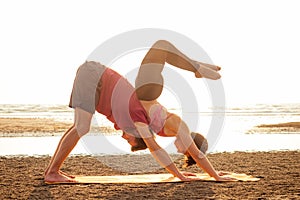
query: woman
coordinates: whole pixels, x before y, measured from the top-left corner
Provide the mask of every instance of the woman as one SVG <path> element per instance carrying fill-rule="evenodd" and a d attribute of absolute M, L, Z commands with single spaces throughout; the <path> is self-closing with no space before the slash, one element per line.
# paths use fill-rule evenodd
<path fill-rule="evenodd" d="M 143 61 L 141 69 L 137 79 L 136 89 L 123 77 L 113 70 L 95 62 L 89 61 L 80 66 L 77 72 L 73 87 L 70 103 L 70 107 L 75 109 L 74 123 L 61 139 L 45 173 L 44 181 L 49 183 L 58 182 L 74 182 L 73 177 L 68 175 L 60 170 L 62 164 L 81 137 L 89 132 L 91 120 L 93 115 L 96 111 L 106 116 L 110 121 L 114 123 L 116 130 L 123 130 L 123 137 L 127 139 L 132 146 L 136 146 L 136 138 L 142 138 L 148 148 L 155 159 L 173 175 L 184 181 L 190 181 L 198 178 L 188 177 L 189 173 L 184 173 L 179 171 L 170 158 L 166 151 L 161 148 L 155 141 L 152 131 L 162 130 L 167 135 L 176 135 L 177 139 L 175 143 L 180 152 L 188 153 L 206 172 L 219 181 L 225 181 L 230 179 L 221 176 L 215 171 L 204 155 L 195 145 L 191 137 L 188 129 L 186 125 L 178 116 L 169 114 L 155 99 L 160 95 L 163 85 L 161 76 L 149 79 L 145 74 L 150 68 L 146 66 L 155 65 L 155 74 L 160 73 L 166 61 L 173 65 L 194 72 L 197 77 L 204 77 L 214 79 L 220 78 L 220 75 L 214 70 L 215 66 L 205 65 L 189 59 L 178 51 L 178 50 L 166 41 L 157 41 L 149 51 Z M 164 62 L 161 58 L 165 58 Z"/>
<path fill-rule="evenodd" d="M 161 111 L 168 111 L 158 103 L 157 99 L 162 93 L 164 81 L 161 73 L 163 70 L 165 63 L 167 63 L 184 70 L 194 72 L 196 77 L 201 78 L 203 73 L 208 78 L 215 80 L 221 78 L 218 72 L 221 68 L 217 66 L 194 61 L 190 59 L 182 53 L 173 45 L 167 41 L 160 40 L 156 42 L 148 52 L 142 62 L 141 66 L 140 66 L 138 75 L 136 79 L 136 92 L 141 103 L 148 112 L 148 116 L 157 120 L 152 120 L 150 126 L 153 132 L 160 136 L 167 137 L 171 137 L 176 136 L 176 131 L 171 131 L 175 127 L 173 124 L 179 116 L 176 116 L 172 113 L 164 113 Z M 204 153 L 207 151 L 208 145 L 207 141 L 200 133 L 192 133 L 191 135 L 198 149 Z M 136 138 L 137 145 L 131 147 L 131 151 L 143 150 L 147 148 L 144 140 L 140 138 Z M 186 152 L 186 167 L 193 164 L 196 164 L 192 157 Z M 157 112 L 152 112 L 156 106 Z M 159 115 L 163 115 L 162 119 L 160 119 Z M 126 137 L 125 132 L 122 137 Z"/>
<path fill-rule="evenodd" d="M 187 126 L 177 115 L 168 112 L 157 100 L 161 93 L 162 93 L 164 81 L 161 73 L 164 67 L 165 63 L 167 63 L 176 67 L 193 72 L 197 78 L 205 77 L 215 80 L 220 78 L 219 71 L 220 67 L 208 64 L 202 63 L 192 60 L 179 51 L 177 48 L 167 41 L 161 41 L 156 42 L 148 52 L 143 60 L 139 70 L 135 85 L 136 89 L 136 93 L 147 113 L 150 119 L 150 123 L 147 125 L 141 123 L 137 124 L 140 133 L 144 133 L 146 135 L 142 135 L 142 139 L 136 138 L 128 133 L 124 132 L 122 137 L 128 140 L 128 141 L 132 146 L 133 151 L 144 149 L 148 147 L 153 156 L 171 173 L 175 176 L 184 180 L 178 173 L 173 163 L 162 148 L 160 148 L 154 140 L 154 136 L 150 133 L 154 132 L 161 136 L 169 137 L 176 136 L 175 144 L 179 152 L 185 154 L 187 157 L 186 166 L 196 163 L 210 175 L 219 181 L 226 180 L 232 180 L 219 176 L 207 159 L 204 154 L 207 149 L 207 141 L 202 135 L 193 133 L 192 136 Z M 163 159 L 161 160 L 156 158 L 158 157 Z"/>

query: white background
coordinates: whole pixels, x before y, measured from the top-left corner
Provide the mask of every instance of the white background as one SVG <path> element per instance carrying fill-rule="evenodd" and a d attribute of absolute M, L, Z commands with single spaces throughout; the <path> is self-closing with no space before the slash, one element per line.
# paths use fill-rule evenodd
<path fill-rule="evenodd" d="M 67 104 L 77 68 L 98 45 L 110 38 L 123 32 L 141 28 L 159 28 L 173 30 L 190 38 L 199 44 L 208 54 L 214 63 L 222 67 L 222 79 L 225 90 L 228 105 L 236 105 L 266 103 L 296 103 L 300 101 L 299 84 L 300 86 L 299 71 L 300 34 L 299 25 L 300 14 L 298 1 L 253 0 L 249 1 L 206 1 L 192 0 L 188 1 L 160 0 L 142 1 L 138 0 L 118 1 L 114 0 L 106 1 L 35 1 L 31 0 L 23 1 L 11 1 L 0 1 L 0 103 L 28 103 L 51 104 L 58 103 Z"/>

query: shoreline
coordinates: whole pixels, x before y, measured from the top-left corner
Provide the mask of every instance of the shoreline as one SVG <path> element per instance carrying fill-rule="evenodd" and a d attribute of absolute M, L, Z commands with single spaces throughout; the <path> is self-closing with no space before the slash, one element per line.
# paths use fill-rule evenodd
<path fill-rule="evenodd" d="M 298 150 L 261 150 L 255 151 L 257 150 L 241 151 L 240 150 L 234 151 L 214 152 L 207 153 L 206 156 L 212 156 L 218 154 L 236 154 L 245 153 L 249 154 L 262 153 L 274 153 L 291 152 L 295 152 L 300 153 L 300 149 Z M 96 154 L 84 153 L 80 153 L 78 154 L 71 154 L 67 157 L 73 158 L 80 157 L 96 157 L 94 158 L 102 157 L 106 157 L 131 156 L 149 156 L 151 160 L 152 158 L 152 157 L 150 153 L 133 154 L 131 153 L 117 154 L 111 153 L 113 154 Z M 6 155 L 0 155 L 0 159 L 3 158 L 9 158 L 7 159 L 14 158 L 39 158 L 43 159 L 44 158 L 51 157 L 53 153 L 52 151 L 52 154 L 45 154 L 41 155 L 37 154 L 31 155 L 24 154 Z M 179 153 L 169 153 L 170 156 L 176 158 L 177 158 L 183 155 Z"/>
<path fill-rule="evenodd" d="M 279 151 L 277 152 L 255 152 L 251 153 L 247 152 L 221 153 L 209 154 L 208 157 L 216 170 L 229 171 L 239 173 L 244 173 L 260 178 L 259 182 L 229 182 L 225 183 L 205 182 L 164 183 L 160 184 L 106 184 L 46 185 L 43 181 L 43 173 L 50 160 L 50 156 L 36 157 L 13 157 L 9 158 L 0 156 L 0 166 L 2 170 L 0 173 L 0 183 L 1 187 L 0 194 L 0 199 L 62 199 L 161 199 L 230 199 L 296 199 L 300 197 L 299 184 L 300 172 L 299 163 L 300 155 L 300 151 Z M 144 155 L 121 155 L 117 156 L 105 156 L 101 158 L 96 158 L 92 156 L 69 156 L 63 165 L 62 170 L 70 174 L 83 175 L 112 175 L 144 173 L 166 173 L 166 170 L 154 165 L 153 160 Z M 200 173 L 202 172 L 198 167 L 194 166 L 186 169 L 182 168 L 182 156 L 173 159 L 180 170 Z M 148 170 L 141 171 L 146 165 Z"/>
<path fill-rule="evenodd" d="M 62 136 L 66 130 L 73 125 L 70 122 L 60 121 L 50 118 L 8 118 L 0 117 L 0 137 L 32 137 L 55 136 Z M 251 129 L 245 132 L 247 134 L 254 134 L 252 133 L 261 134 L 276 134 L 280 133 L 289 134 L 300 134 L 300 122 L 284 122 L 286 123 L 266 124 L 260 124 L 255 126 Z M 119 135 L 121 131 L 116 131 L 113 127 L 109 126 L 98 126 L 92 125 L 90 132 L 95 135 Z"/>

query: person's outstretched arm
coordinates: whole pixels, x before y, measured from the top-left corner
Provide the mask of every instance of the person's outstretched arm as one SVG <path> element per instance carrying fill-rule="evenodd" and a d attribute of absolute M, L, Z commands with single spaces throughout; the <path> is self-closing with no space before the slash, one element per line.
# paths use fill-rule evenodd
<path fill-rule="evenodd" d="M 196 180 L 199 178 L 195 178 L 187 177 L 184 175 L 186 174 L 179 171 L 179 170 L 173 162 L 168 153 L 162 148 L 158 145 L 154 138 L 152 134 L 149 130 L 148 125 L 140 122 L 135 123 L 135 124 L 138 131 L 145 142 L 150 151 L 152 155 L 157 161 L 159 164 L 176 177 L 183 181 L 189 181 Z"/>
<path fill-rule="evenodd" d="M 216 179 L 218 181 L 223 181 L 234 180 L 231 178 L 219 176 L 221 175 L 216 171 L 212 165 L 206 157 L 197 147 L 194 142 L 192 138 L 188 127 L 185 122 L 181 120 L 178 116 L 174 115 L 169 121 L 168 119 L 168 127 L 172 124 L 173 124 L 172 129 L 173 127 L 175 132 L 176 130 L 176 137 L 175 144 L 178 150 L 178 152 L 183 153 L 188 152 L 193 158 L 196 162 L 199 167 L 200 167 L 212 177 Z"/>
<path fill-rule="evenodd" d="M 216 179 L 218 181 L 228 181 L 235 180 L 234 178 L 226 177 L 222 176 L 227 174 L 225 173 L 220 173 L 215 170 L 210 162 L 204 154 L 198 149 L 194 143 L 192 143 L 188 149 L 189 154 L 191 155 L 196 162 L 198 166 L 202 168 L 205 171 L 212 177 Z"/>

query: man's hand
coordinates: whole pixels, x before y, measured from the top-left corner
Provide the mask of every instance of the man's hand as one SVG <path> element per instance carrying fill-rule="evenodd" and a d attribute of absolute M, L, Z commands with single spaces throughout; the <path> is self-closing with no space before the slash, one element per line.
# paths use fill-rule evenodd
<path fill-rule="evenodd" d="M 187 176 L 198 176 L 194 173 L 188 172 L 182 172 L 181 171 L 182 175 Z"/>
<path fill-rule="evenodd" d="M 219 171 L 216 173 L 220 176 L 222 176 L 230 174 L 230 172 L 220 171 Z"/>

